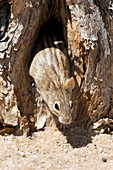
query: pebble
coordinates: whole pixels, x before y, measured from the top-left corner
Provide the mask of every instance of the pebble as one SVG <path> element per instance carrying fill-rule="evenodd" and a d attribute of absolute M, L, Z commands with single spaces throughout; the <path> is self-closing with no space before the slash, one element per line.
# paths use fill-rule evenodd
<path fill-rule="evenodd" d="M 107 162 L 107 159 L 104 157 L 102 157 L 102 161 L 105 162 Z"/>

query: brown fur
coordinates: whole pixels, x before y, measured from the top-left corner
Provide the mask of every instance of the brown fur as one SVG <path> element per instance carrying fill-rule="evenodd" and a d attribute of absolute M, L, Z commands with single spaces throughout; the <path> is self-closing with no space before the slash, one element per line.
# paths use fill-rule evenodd
<path fill-rule="evenodd" d="M 44 37 L 44 41 L 41 43 L 47 48 L 44 48 L 36 54 L 31 64 L 29 73 L 33 78 L 35 81 L 37 90 L 46 102 L 52 113 L 56 115 L 61 123 L 66 124 L 67 124 L 71 123 L 72 119 L 72 114 L 71 116 L 72 110 L 72 105 L 70 101 L 72 100 L 72 91 L 75 85 L 74 79 L 72 76 L 70 79 L 70 68 L 66 50 L 63 43 L 58 42 L 56 46 L 55 43 L 55 39 L 52 40 L 50 36 L 50 38 L 46 40 L 46 37 Z M 51 47 L 47 47 L 47 44 L 51 44 Z"/>

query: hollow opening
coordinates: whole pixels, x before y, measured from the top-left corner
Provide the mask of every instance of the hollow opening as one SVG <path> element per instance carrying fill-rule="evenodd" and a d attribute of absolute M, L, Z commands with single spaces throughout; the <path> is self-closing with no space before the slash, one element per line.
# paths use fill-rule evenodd
<path fill-rule="evenodd" d="M 49 48 L 53 47 L 61 49 L 64 54 L 65 52 L 67 57 L 68 56 L 67 53 L 67 37 L 65 36 L 67 31 L 66 25 L 65 25 L 58 19 L 53 16 L 47 21 L 47 22 L 42 25 L 39 31 L 37 31 L 37 35 L 38 34 L 35 40 L 34 46 L 32 50 L 30 63 L 29 64 L 29 69 L 31 64 L 31 63 L 37 52 L 38 53 L 40 51 L 46 49 L 44 48 Z M 31 85 L 32 83 L 32 88 L 31 88 L 34 92 L 33 94 L 36 102 L 36 106 L 35 110 L 37 110 L 35 114 L 39 115 L 38 114 L 38 110 L 42 107 L 42 110 L 45 109 L 48 115 L 49 111 L 50 112 L 47 106 L 44 101 L 42 101 L 40 102 L 39 96 L 40 96 L 37 92 L 35 84 L 33 79 L 31 76 L 30 83 Z M 37 106 L 37 103 L 41 103 L 41 105 L 39 106 Z M 58 47 L 55 43 L 55 42 L 57 43 L 58 41 Z M 44 39 L 44 38 L 46 39 L 46 44 Z M 60 108 L 56 108 L 57 110 Z M 63 41 L 63 46 L 62 44 Z M 36 109 L 37 107 L 38 109 Z"/>
<path fill-rule="evenodd" d="M 61 42 L 63 42 L 65 47 L 66 48 L 67 48 L 67 44 L 66 37 L 63 36 L 67 34 L 65 34 L 66 32 L 66 26 L 63 25 L 58 19 L 53 16 L 53 17 L 50 18 L 47 22 L 43 24 L 38 33 L 34 47 L 32 51 L 32 56 L 33 56 L 38 52 L 41 50 L 45 49 L 43 48 L 48 48 L 56 46 L 54 43 L 54 41 Z M 44 42 L 44 37 L 46 37 L 47 44 L 45 43 Z"/>

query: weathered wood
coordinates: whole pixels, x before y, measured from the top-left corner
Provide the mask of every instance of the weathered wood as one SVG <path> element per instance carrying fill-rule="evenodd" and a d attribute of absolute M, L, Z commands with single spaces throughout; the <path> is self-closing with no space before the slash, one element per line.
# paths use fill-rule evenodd
<path fill-rule="evenodd" d="M 74 76 L 76 81 L 76 87 L 74 91 L 73 97 L 75 101 L 75 108 L 73 114 L 73 121 L 74 125 L 89 124 L 103 117 L 113 117 L 113 112 L 112 108 L 113 104 L 113 67 L 112 63 L 113 49 L 113 1 L 104 0 L 94 0 L 96 1 L 88 0 L 66 0 L 36 0 L 21 0 L 5 1 L 5 3 L 1 0 L 0 3 L 0 11 L 4 17 L 4 22 L 0 21 L 0 29 L 4 30 L 0 34 L 0 113 L 4 119 L 4 122 L 9 124 L 18 125 L 22 132 L 28 133 L 34 129 L 36 118 L 38 121 L 37 114 L 39 118 L 42 112 L 47 113 L 47 117 L 46 125 L 50 124 L 50 113 L 45 104 L 41 101 L 39 96 L 32 85 L 32 81 L 29 75 L 29 66 L 33 56 L 37 41 L 40 29 L 52 16 L 51 25 L 55 22 L 55 17 L 62 25 L 60 28 L 64 31 L 61 31 L 64 37 L 67 47 L 71 64 L 71 72 Z"/>
<path fill-rule="evenodd" d="M 39 0 L 37 1 L 33 0 L 31 1 L 15 0 L 11 2 L 10 8 L 11 14 L 9 20 L 7 31 L 0 43 L 0 76 L 1 89 L 0 92 L 0 101 L 1 113 L 3 116 L 6 123 L 10 123 L 17 124 L 17 119 L 19 115 L 19 125 L 23 132 L 24 128 L 27 134 L 29 131 L 29 125 L 33 126 L 34 126 L 34 110 L 37 110 L 35 102 L 35 96 L 36 95 L 32 94 L 32 89 L 28 72 L 28 65 L 32 55 L 32 52 L 35 46 L 37 36 L 41 26 L 53 15 L 59 19 L 62 19 L 60 13 L 63 13 L 64 10 L 63 1 L 54 1 L 53 5 L 50 1 Z M 65 17 L 64 20 L 65 23 Z"/>
<path fill-rule="evenodd" d="M 75 67 L 74 72 L 75 70 L 75 76 L 77 81 L 77 85 L 78 89 L 76 97 L 78 105 L 76 105 L 77 109 L 77 120 L 81 125 L 81 121 L 89 124 L 102 117 L 107 117 L 112 106 L 112 78 L 111 74 L 112 62 L 113 44 L 112 46 L 113 40 L 113 35 L 112 31 L 113 21 L 113 14 L 110 8 L 110 2 L 108 1 L 102 3 L 101 1 L 95 1 L 95 4 L 92 0 L 86 1 L 81 0 L 78 4 L 77 1 L 67 1 L 70 9 L 72 20 L 72 26 L 69 22 L 68 27 L 68 36 L 69 44 L 74 62 L 73 66 Z"/>

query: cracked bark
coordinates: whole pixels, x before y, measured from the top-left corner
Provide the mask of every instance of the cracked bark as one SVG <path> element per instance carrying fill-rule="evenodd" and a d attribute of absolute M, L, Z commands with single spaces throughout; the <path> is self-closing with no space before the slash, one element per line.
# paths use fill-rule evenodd
<path fill-rule="evenodd" d="M 50 113 L 46 105 L 40 98 L 35 89 L 32 85 L 32 81 L 28 73 L 29 67 L 34 51 L 37 42 L 37 38 L 41 27 L 53 16 L 62 24 L 63 30 L 63 34 L 69 55 L 71 66 L 71 74 L 74 75 L 76 83 L 76 87 L 74 91 L 73 96 L 75 102 L 75 106 L 73 114 L 73 125 L 89 125 L 100 118 L 107 117 L 113 118 L 113 112 L 112 108 L 113 102 L 113 94 L 112 96 L 113 88 L 113 67 L 112 63 L 113 49 L 113 1 L 88 0 L 66 0 L 57 1 L 31 0 L 22 0 L 4 1 L 0 0 L 0 17 L 3 17 L 0 21 L 0 112 L 2 119 L 0 125 L 4 124 L 18 125 L 18 129 L 20 129 L 22 133 L 29 134 L 29 132 L 34 130 L 37 117 L 43 112 L 47 114 L 46 126 L 50 125 L 52 115 Z"/>

